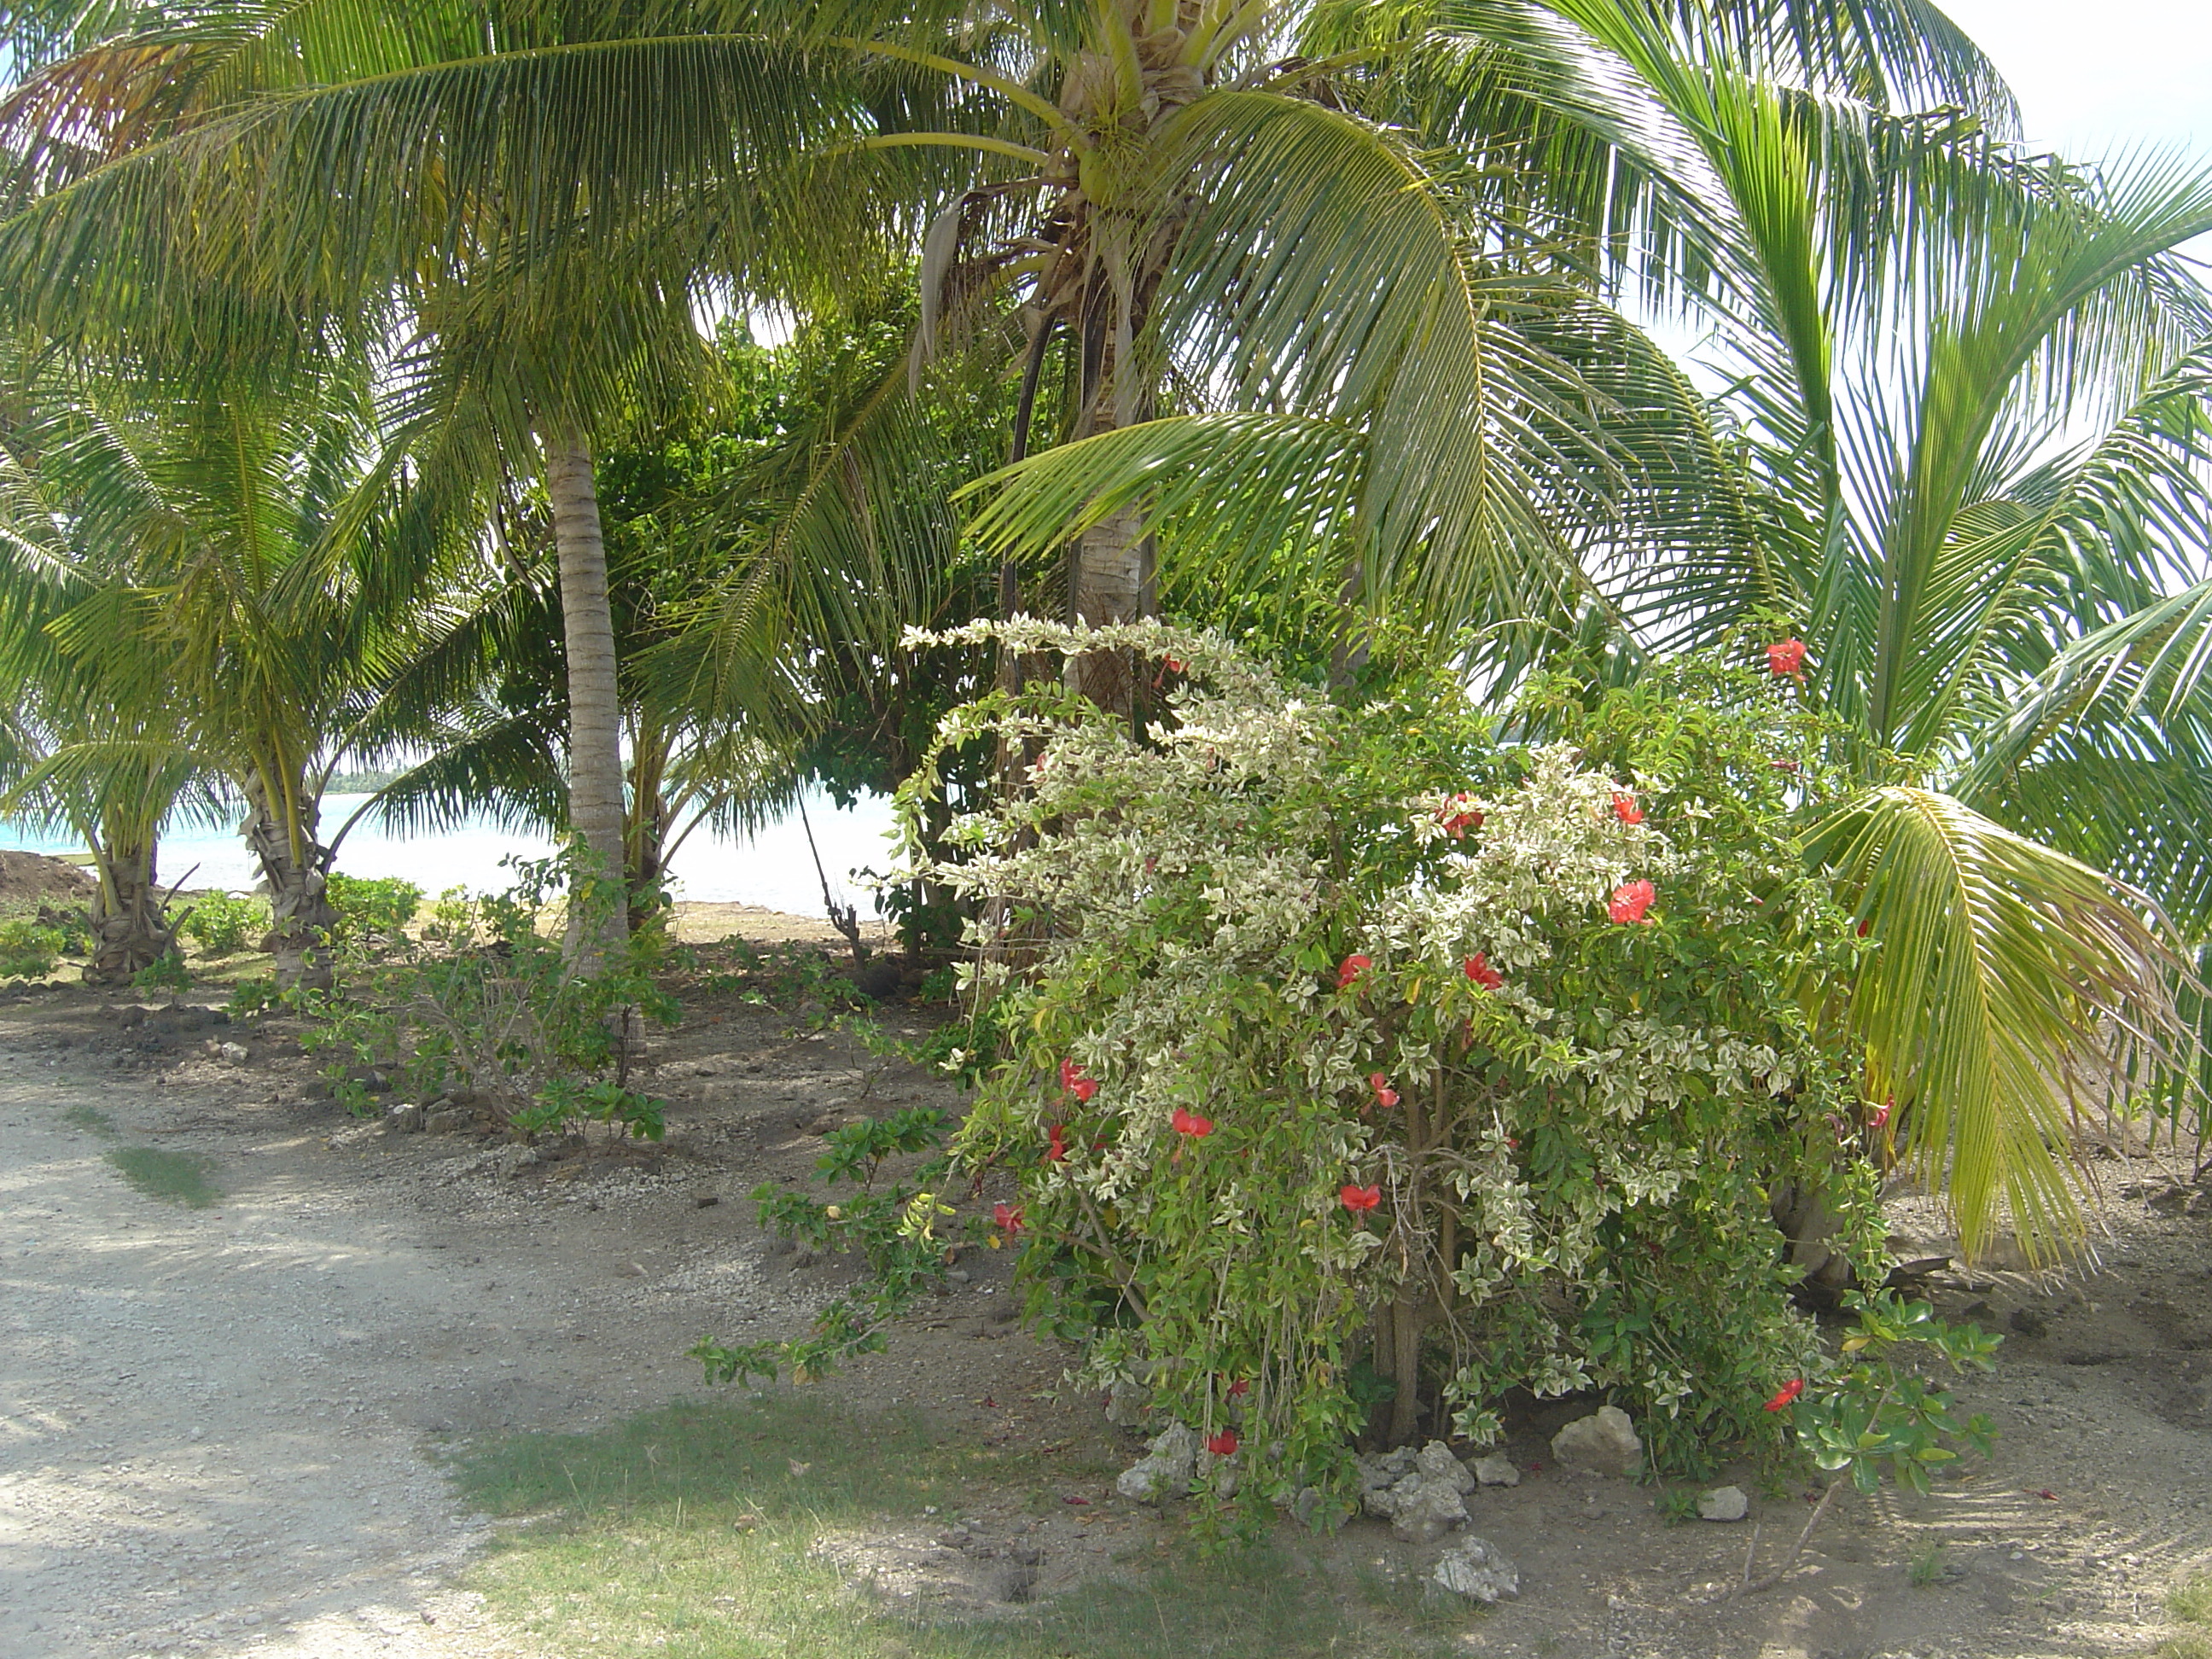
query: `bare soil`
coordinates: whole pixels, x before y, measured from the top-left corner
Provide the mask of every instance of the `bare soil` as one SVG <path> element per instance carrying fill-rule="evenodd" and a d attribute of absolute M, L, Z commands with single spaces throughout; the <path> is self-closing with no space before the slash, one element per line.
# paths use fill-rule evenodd
<path fill-rule="evenodd" d="M 49 901 L 84 902 L 92 896 L 97 882 L 88 870 L 64 860 L 20 850 L 0 849 L 0 901 L 30 902 Z"/>
<path fill-rule="evenodd" d="M 726 994 L 685 990 L 686 1023 L 657 1042 L 651 1085 L 670 1103 L 666 1143 L 553 1157 L 485 1134 L 387 1134 L 323 1099 L 292 1026 L 222 1024 L 206 994 L 143 1015 L 134 1000 L 57 986 L 0 999 L 0 1655 L 16 1659 L 106 1659 L 157 1653 L 431 1659 L 533 1652 L 491 1619 L 463 1580 L 492 1525 L 463 1511 L 441 1467 L 455 1448 L 521 1431 L 587 1429 L 703 1389 L 685 1348 L 704 1333 L 738 1340 L 795 1333 L 849 1271 L 764 1237 L 744 1195 L 758 1182 L 807 1179 L 824 1129 L 890 1105 L 958 1103 L 944 1080 Z M 1464 1616 L 1463 1651 L 1668 1659 L 2056 1659 L 2148 1653 L 2172 1584 L 2212 1563 L 2212 1212 L 2170 1160 L 2108 1160 L 2098 1259 L 2064 1279 L 1990 1273 L 1937 1281 L 1939 1308 L 2009 1332 L 1997 1373 L 1959 1389 L 2003 1431 L 1994 1460 L 1933 1496 L 1839 1500 L 1788 1583 L 1758 1598 L 1723 1601 L 1757 1525 L 1762 1564 L 1778 1556 L 1808 1511 L 1805 1489 L 1752 1492 L 1751 1523 L 1663 1525 L 1649 1488 L 1553 1468 L 1545 1437 L 1588 1403 L 1547 1402 L 1510 1425 L 1522 1485 L 1470 1498 L 1474 1528 L 1519 1565 L 1519 1599 Z M 951 1432 L 1028 1449 L 1068 1471 L 1061 1512 L 1040 1519 L 1030 1493 L 977 1492 L 969 1510 L 997 1537 L 1021 1534 L 1018 1559 L 943 1547 L 927 1516 L 823 1543 L 824 1554 L 896 1601 L 981 1617 L 1012 1600 L 1066 1595 L 1175 1539 L 1181 1520 L 1119 1499 L 1109 1475 L 1142 1444 L 1061 1384 L 1066 1355 L 1020 1331 L 1001 1254 L 972 1252 L 957 1282 L 823 1391 L 861 1410 L 920 1407 Z M 141 1195 L 103 1158 L 119 1145 L 155 1146 L 204 1159 L 222 1201 L 195 1212 Z M 1424 1575 L 1435 1558 L 1362 1519 L 1326 1547 L 1335 1566 L 1398 1578 Z M 799 919 L 687 917 L 687 934 L 817 939 Z M 1896 1214 L 1917 1249 L 1943 1247 L 1931 1206 L 1905 1199 Z M 890 1003 L 878 1016 L 892 1032 L 919 1030 L 932 1016 Z"/>

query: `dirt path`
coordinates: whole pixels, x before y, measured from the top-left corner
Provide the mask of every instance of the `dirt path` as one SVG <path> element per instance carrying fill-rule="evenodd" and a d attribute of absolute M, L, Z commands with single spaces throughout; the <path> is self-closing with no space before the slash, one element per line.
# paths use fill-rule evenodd
<path fill-rule="evenodd" d="M 455 1571 L 491 1535 L 439 1469 L 441 1452 L 519 1431 L 591 1429 L 702 1388 L 686 1347 L 705 1333 L 737 1340 L 796 1333 L 848 1269 L 764 1241 L 744 1194 L 766 1174 L 800 1179 L 859 1090 L 909 1103 L 933 1091 L 921 1073 L 890 1076 L 841 1036 L 792 1037 L 777 1018 L 734 1006 L 702 1026 L 656 1081 L 671 1103 L 668 1145 L 546 1162 L 475 1133 L 388 1135 L 317 1097 L 311 1065 L 276 1029 L 216 1028 L 204 1002 L 155 1012 L 65 988 L 0 998 L 0 1659 L 131 1659 L 145 1655 L 489 1659 L 520 1650 L 487 1623 Z M 945 1377 L 950 1417 L 982 1419 L 956 1371 L 1048 1382 L 1058 1365 L 1003 1322 L 1004 1287 L 981 1273 L 969 1292 L 921 1316 L 900 1347 L 835 1386 L 860 1400 L 913 1401 L 916 1370 Z M 202 1160 L 219 1200 L 195 1210 L 134 1190 L 106 1154 L 142 1146 Z M 234 1037 L 250 1054 L 242 1066 L 205 1051 Z M 1030 1407 L 1031 1426 L 1080 1411 Z"/>
<path fill-rule="evenodd" d="M 404 1230 L 339 1210 L 305 1173 L 298 1141 L 251 1147 L 258 1166 L 222 1209 L 196 1212 L 139 1196 L 103 1160 L 102 1136 L 64 1120 L 64 1109 L 105 1110 L 126 1139 L 145 1140 L 162 1114 L 145 1088 L 93 1088 L 61 1068 L 12 1054 L 0 1106 L 0 1278 L 7 1304 L 0 1384 L 0 1651 L 26 1658 L 163 1650 L 204 1642 L 204 1650 L 427 1655 L 459 1651 L 427 1617 L 453 1621 L 456 1608 L 432 1605 L 436 1571 L 471 1535 L 395 1401 L 416 1327 L 442 1302 L 438 1269 Z"/>
<path fill-rule="evenodd" d="M 395 1149 L 354 1149 L 281 1107 L 198 1097 L 40 1054 L 0 1051 L 0 1652 L 14 1659 L 155 1653 L 439 1656 L 501 1650 L 444 1580 L 484 1528 L 458 1509 L 430 1452 L 443 1440 L 512 1429 L 580 1427 L 696 1386 L 696 1369 L 681 1358 L 730 1287 L 687 1293 L 649 1287 L 729 1228 L 737 1206 L 704 1209 L 682 1177 L 635 1170 L 554 1222 L 550 1205 L 485 1197 L 484 1155 L 471 1143 L 417 1136 Z M 103 1156 L 128 1143 L 205 1156 L 222 1196 L 217 1207 L 194 1211 L 133 1191 Z"/>

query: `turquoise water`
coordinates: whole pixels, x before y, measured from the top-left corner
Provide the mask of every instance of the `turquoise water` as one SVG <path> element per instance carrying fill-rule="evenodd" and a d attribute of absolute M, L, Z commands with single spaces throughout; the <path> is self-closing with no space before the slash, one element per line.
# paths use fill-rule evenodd
<path fill-rule="evenodd" d="M 672 880 L 678 899 L 762 905 L 799 915 L 825 915 L 821 888 L 796 811 L 749 837 L 725 838 L 701 828 L 684 844 L 672 862 Z M 342 841 L 336 868 L 362 878 L 401 877 L 433 893 L 457 885 L 479 890 L 505 886 L 510 878 L 501 866 L 502 858 L 540 858 L 553 850 L 550 841 L 478 820 L 445 833 L 402 838 L 362 820 Z M 806 809 L 834 895 L 869 915 L 872 896 L 853 876 L 858 867 L 885 868 L 890 863 L 889 800 L 868 798 L 842 811 L 825 796 L 809 796 Z M 234 828 L 179 823 L 163 838 L 158 857 L 161 880 L 199 888 L 250 889 L 259 877 Z M 0 848 L 58 854 L 83 851 L 81 844 L 0 822 Z M 333 834 L 364 798 L 326 796 L 322 823 Z"/>

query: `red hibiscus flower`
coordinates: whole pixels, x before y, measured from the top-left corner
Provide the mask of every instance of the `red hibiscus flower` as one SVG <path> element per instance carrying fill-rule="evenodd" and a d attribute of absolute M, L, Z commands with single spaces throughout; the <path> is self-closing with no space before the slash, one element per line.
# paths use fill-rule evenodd
<path fill-rule="evenodd" d="M 1249 1395 L 1250 1386 L 1249 1380 L 1240 1378 L 1231 1383 L 1226 1392 L 1230 1398 L 1237 1398 Z"/>
<path fill-rule="evenodd" d="M 1169 672 L 1180 674 L 1184 672 L 1186 665 L 1182 659 L 1171 656 L 1164 657 L 1164 665 Z"/>
<path fill-rule="evenodd" d="M 1618 887 L 1611 896 L 1608 905 L 1608 917 L 1613 923 L 1649 925 L 1645 914 L 1656 899 L 1656 889 L 1649 879 L 1640 879 Z"/>
<path fill-rule="evenodd" d="M 1171 1117 L 1171 1127 L 1176 1133 L 1196 1139 L 1204 1137 L 1212 1133 L 1214 1128 L 1213 1120 L 1194 1115 L 1181 1108 L 1176 1108 Z"/>
<path fill-rule="evenodd" d="M 1355 953 L 1346 956 L 1340 964 L 1336 988 L 1342 990 L 1349 987 L 1373 965 L 1371 958 L 1366 955 Z"/>
<path fill-rule="evenodd" d="M 1097 1081 L 1082 1073 L 1071 1058 L 1064 1058 L 1060 1064 L 1060 1075 L 1063 1090 L 1071 1094 L 1080 1103 L 1088 1103 L 1096 1093 L 1098 1086 Z"/>
<path fill-rule="evenodd" d="M 1796 676 L 1801 672 L 1807 656 L 1807 648 L 1802 641 L 1794 637 L 1768 645 L 1766 648 L 1771 673 L 1777 677 Z"/>
<path fill-rule="evenodd" d="M 1786 1383 L 1765 1404 L 1764 1410 L 1769 1413 L 1779 1413 L 1801 1395 L 1805 1387 L 1804 1378 L 1799 1377 Z"/>
<path fill-rule="evenodd" d="M 994 1222 L 1000 1229 L 1010 1234 L 1018 1233 L 1025 1230 L 1025 1221 L 1022 1206 L 1007 1204 L 1002 1201 L 994 1205 L 993 1214 Z"/>
<path fill-rule="evenodd" d="M 1389 1086 L 1386 1074 L 1380 1071 L 1369 1074 L 1369 1082 L 1376 1104 L 1386 1110 L 1398 1104 L 1401 1097 L 1397 1091 Z"/>
<path fill-rule="evenodd" d="M 1634 795 L 1629 793 L 1615 791 L 1613 797 L 1613 809 L 1618 819 L 1626 825 L 1637 825 L 1644 822 L 1644 815 Z"/>
<path fill-rule="evenodd" d="M 1443 829 L 1455 841 L 1462 839 L 1468 830 L 1480 829 L 1485 822 L 1485 814 L 1474 808 L 1471 795 L 1462 793 L 1455 796 L 1437 811 L 1436 815 Z"/>
<path fill-rule="evenodd" d="M 1376 1208 L 1381 1201 L 1381 1190 L 1379 1185 L 1363 1187 L 1347 1183 L 1340 1188 L 1340 1200 L 1345 1208 L 1355 1215 L 1362 1215 Z"/>
<path fill-rule="evenodd" d="M 1049 1126 L 1049 1144 L 1046 1156 L 1048 1161 L 1057 1162 L 1065 1160 L 1067 1152 L 1064 1125 L 1054 1123 Z"/>
<path fill-rule="evenodd" d="M 1224 1429 L 1206 1440 L 1206 1448 L 1215 1457 L 1225 1458 L 1234 1455 L 1239 1446 L 1239 1437 L 1233 1429 Z"/>
<path fill-rule="evenodd" d="M 1487 963 L 1486 953 L 1477 952 L 1465 961 L 1464 967 L 1465 975 L 1469 981 L 1487 990 L 1495 991 L 1501 989 L 1505 982 L 1503 975 Z"/>

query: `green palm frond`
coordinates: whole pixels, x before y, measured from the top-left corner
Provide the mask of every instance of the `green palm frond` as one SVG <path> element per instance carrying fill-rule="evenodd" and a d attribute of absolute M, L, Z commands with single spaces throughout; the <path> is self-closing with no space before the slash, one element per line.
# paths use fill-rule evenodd
<path fill-rule="evenodd" d="M 1819 824 L 1809 847 L 1866 922 L 1875 947 L 1852 993 L 1850 1020 L 1868 1048 L 1870 1094 L 1893 1096 L 1912 1114 L 1911 1152 L 1924 1179 L 1949 1194 L 1970 1255 L 1988 1244 L 2000 1199 L 2030 1255 L 2041 1257 L 2080 1236 L 2079 1210 L 2066 1176 L 2075 1102 L 2103 1095 L 2130 1040 L 2161 1048 L 2176 1025 L 2169 988 L 2187 963 L 2147 899 L 2110 877 L 2012 832 L 1932 790 L 1888 787 L 1851 803 Z"/>

